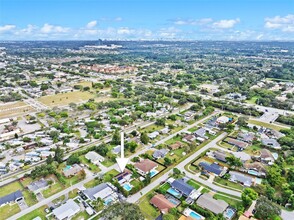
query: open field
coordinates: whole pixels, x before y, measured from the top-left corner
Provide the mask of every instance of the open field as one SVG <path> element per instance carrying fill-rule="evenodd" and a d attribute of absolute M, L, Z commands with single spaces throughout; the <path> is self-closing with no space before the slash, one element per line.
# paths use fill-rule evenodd
<path fill-rule="evenodd" d="M 38 100 L 39 101 L 44 104 L 51 107 L 56 106 L 62 106 L 67 105 L 70 103 L 77 103 L 86 101 L 92 98 L 95 98 L 95 95 L 88 92 L 77 91 L 73 91 L 75 92 L 61 93 L 54 95 L 40 97 Z"/>
<path fill-rule="evenodd" d="M 148 194 L 149 195 L 148 193 L 147 195 L 146 195 L 139 200 L 139 204 L 138 204 L 143 214 L 146 219 L 151 220 L 156 219 L 156 218 L 160 213 L 159 211 L 154 208 L 156 207 L 153 207 L 149 202 Z"/>
<path fill-rule="evenodd" d="M 284 129 L 286 128 L 281 126 L 280 126 L 276 124 L 267 123 L 251 119 L 247 121 L 249 122 L 248 123 L 264 127 L 279 131 L 279 130 Z"/>
<path fill-rule="evenodd" d="M 13 117 L 17 117 L 26 113 L 28 114 L 34 111 L 34 110 L 32 107 L 21 101 L 17 101 L 19 102 L 15 102 L 6 104 L 0 104 L 0 118 L 6 118 Z"/>

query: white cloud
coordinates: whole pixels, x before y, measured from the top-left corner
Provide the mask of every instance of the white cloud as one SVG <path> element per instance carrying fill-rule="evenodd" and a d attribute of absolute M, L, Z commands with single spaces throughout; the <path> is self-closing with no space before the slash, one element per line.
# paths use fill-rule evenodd
<path fill-rule="evenodd" d="M 49 25 L 51 24 L 46 23 L 40 30 L 40 32 L 45 34 L 54 33 L 65 33 L 69 31 L 70 29 L 65 27 L 59 26 Z"/>
<path fill-rule="evenodd" d="M 284 32 L 294 32 L 294 15 L 290 14 L 288 15 L 283 17 L 279 16 L 277 16 L 270 18 L 265 18 L 265 27 L 269 29 L 279 29 L 283 31 Z"/>
<path fill-rule="evenodd" d="M 212 25 L 213 28 L 223 29 L 227 29 L 232 28 L 238 23 L 240 22 L 240 20 L 238 17 L 237 19 L 221 20 L 214 22 Z"/>
<path fill-rule="evenodd" d="M 123 21 L 122 20 L 122 18 L 121 17 L 117 17 L 113 20 L 117 22 Z"/>
<path fill-rule="evenodd" d="M 95 27 L 97 25 L 97 21 L 95 20 L 94 20 L 90 22 L 85 26 L 90 29 Z"/>
<path fill-rule="evenodd" d="M 14 25 L 3 25 L 5 26 L 0 26 L 0 32 L 3 32 L 10 31 L 16 28 L 16 26 Z"/>
<path fill-rule="evenodd" d="M 209 23 L 213 21 L 213 19 L 211 18 L 203 18 L 201 19 L 176 19 L 173 23 L 176 25 L 204 25 Z"/>

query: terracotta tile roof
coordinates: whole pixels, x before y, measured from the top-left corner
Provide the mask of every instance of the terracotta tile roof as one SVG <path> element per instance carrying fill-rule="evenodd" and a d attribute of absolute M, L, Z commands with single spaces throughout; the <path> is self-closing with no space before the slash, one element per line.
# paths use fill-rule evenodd
<path fill-rule="evenodd" d="M 154 196 L 150 201 L 150 203 L 156 207 L 163 213 L 168 213 L 169 209 L 176 207 L 175 205 L 166 199 L 164 195 L 160 194 L 158 194 Z"/>
<path fill-rule="evenodd" d="M 144 159 L 146 160 L 143 160 L 139 162 L 138 161 L 135 165 L 135 167 L 138 169 L 146 173 L 153 169 L 154 168 L 158 166 L 158 164 L 148 159 Z"/>

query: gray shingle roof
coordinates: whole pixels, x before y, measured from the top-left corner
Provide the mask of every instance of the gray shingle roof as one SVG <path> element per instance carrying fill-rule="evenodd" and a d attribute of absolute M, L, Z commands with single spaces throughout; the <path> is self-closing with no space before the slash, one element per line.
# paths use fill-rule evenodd
<path fill-rule="evenodd" d="M 19 190 L 17 190 L 17 191 L 7 195 L 0 198 L 0 206 L 7 203 L 15 201 L 15 200 L 23 197 L 23 195 L 21 191 Z"/>
<path fill-rule="evenodd" d="M 204 194 L 200 196 L 196 202 L 198 206 L 199 205 L 201 207 L 211 211 L 212 212 L 216 214 L 223 213 L 228 206 L 228 205 L 229 204 L 222 200 L 217 200 L 213 198 L 213 196 L 207 193 L 204 193 Z"/>

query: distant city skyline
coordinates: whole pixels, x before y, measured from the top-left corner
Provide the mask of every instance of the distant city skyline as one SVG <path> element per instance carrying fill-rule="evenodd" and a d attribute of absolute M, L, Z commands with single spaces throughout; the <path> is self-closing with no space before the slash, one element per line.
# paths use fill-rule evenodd
<path fill-rule="evenodd" d="M 99 39 L 134 40 L 232 40 L 241 41 L 245 40 L 256 41 L 294 41 L 294 1 L 288 0 L 169 0 L 74 0 L 0 0 L 0 40 L 95 40 Z"/>

